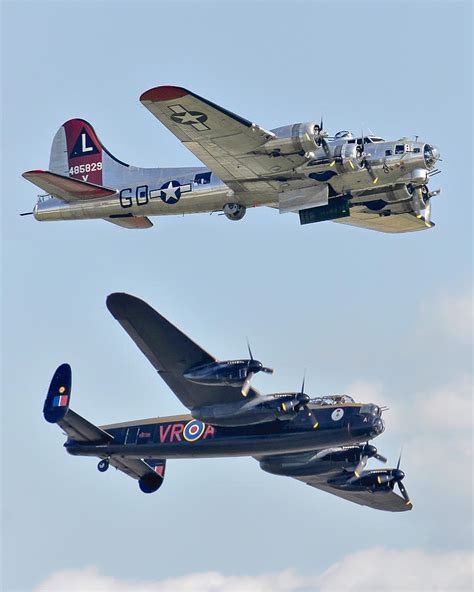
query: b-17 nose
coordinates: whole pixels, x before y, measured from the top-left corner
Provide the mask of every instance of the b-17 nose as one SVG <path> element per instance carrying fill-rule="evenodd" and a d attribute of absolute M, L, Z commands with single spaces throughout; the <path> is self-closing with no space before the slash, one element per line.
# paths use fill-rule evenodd
<path fill-rule="evenodd" d="M 438 160 L 440 159 L 440 154 L 439 150 L 435 145 L 425 144 L 423 151 L 423 155 L 425 160 L 426 166 L 429 168 L 433 168 Z"/>

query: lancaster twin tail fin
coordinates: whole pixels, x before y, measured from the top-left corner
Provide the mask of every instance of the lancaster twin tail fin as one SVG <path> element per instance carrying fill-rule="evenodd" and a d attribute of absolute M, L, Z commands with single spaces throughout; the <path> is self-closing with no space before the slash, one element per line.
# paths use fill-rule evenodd
<path fill-rule="evenodd" d="M 140 489 L 145 493 L 153 493 L 162 485 L 165 475 L 166 459 L 151 459 L 129 458 L 122 456 L 109 456 L 107 452 L 107 445 L 113 443 L 115 439 L 111 434 L 90 422 L 73 411 L 69 407 L 71 394 L 72 378 L 71 368 L 69 364 L 62 364 L 56 370 L 52 378 L 47 394 L 43 409 L 44 418 L 50 423 L 56 423 L 68 435 L 68 441 L 83 445 L 89 445 L 91 449 L 88 456 L 96 456 L 101 459 L 98 465 L 98 471 L 103 472 L 111 465 L 133 479 L 138 480 Z M 69 453 L 74 454 L 72 448 L 68 448 Z"/>

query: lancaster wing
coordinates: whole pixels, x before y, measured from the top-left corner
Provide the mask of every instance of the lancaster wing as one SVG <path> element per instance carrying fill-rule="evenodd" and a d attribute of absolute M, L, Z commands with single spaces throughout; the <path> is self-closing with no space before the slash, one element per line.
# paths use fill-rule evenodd
<path fill-rule="evenodd" d="M 307 476 L 295 478 L 311 486 L 332 494 L 354 503 L 383 511 L 399 512 L 411 510 L 413 505 L 406 503 L 404 499 L 393 491 L 384 491 L 376 490 L 373 492 L 369 490 L 357 491 L 342 490 L 331 486 L 321 475 Z"/>
<path fill-rule="evenodd" d="M 194 407 L 220 403 L 234 402 L 241 400 L 241 388 L 229 386 L 206 386 L 190 382 L 184 378 L 183 374 L 191 368 L 197 366 L 215 362 L 215 358 L 203 349 L 142 300 L 130 295 L 122 293 L 113 293 L 107 299 L 107 307 L 111 313 L 135 342 L 157 371 L 160 376 L 184 405 L 190 409 Z M 251 387 L 248 396 L 257 396 L 258 392 Z"/>
<path fill-rule="evenodd" d="M 276 191 L 280 184 L 274 179 L 265 179 L 266 175 L 275 177 L 275 170 L 291 170 L 295 165 L 283 156 L 279 156 L 277 168 L 275 158 L 261 150 L 264 144 L 276 136 L 275 134 L 183 88 L 171 86 L 161 86 L 149 90 L 141 95 L 140 101 L 157 118 L 192 152 L 222 180 L 236 192 L 258 191 L 263 192 Z"/>

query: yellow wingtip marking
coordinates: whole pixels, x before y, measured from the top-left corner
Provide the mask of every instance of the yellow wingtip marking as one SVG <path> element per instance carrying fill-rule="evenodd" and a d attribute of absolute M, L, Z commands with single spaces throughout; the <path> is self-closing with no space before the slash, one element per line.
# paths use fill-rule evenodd
<path fill-rule="evenodd" d="M 329 166 L 332 167 L 335 165 L 336 161 L 334 159 L 330 164 Z"/>
<path fill-rule="evenodd" d="M 316 429 L 318 427 L 319 423 L 318 424 L 317 420 L 313 426 L 313 429 Z"/>
<path fill-rule="evenodd" d="M 285 411 L 287 411 L 286 404 L 284 403 L 282 403 L 282 407 L 283 411 L 287 412 Z"/>

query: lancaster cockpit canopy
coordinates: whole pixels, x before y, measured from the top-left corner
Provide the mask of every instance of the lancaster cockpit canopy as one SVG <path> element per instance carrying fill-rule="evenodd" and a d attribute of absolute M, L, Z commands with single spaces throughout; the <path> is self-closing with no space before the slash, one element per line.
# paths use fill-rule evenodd
<path fill-rule="evenodd" d="M 331 396 L 326 396 L 314 398 L 310 399 L 309 403 L 315 404 L 321 406 L 327 406 L 343 404 L 352 403 L 356 402 L 351 396 L 347 395 L 329 395 Z"/>

